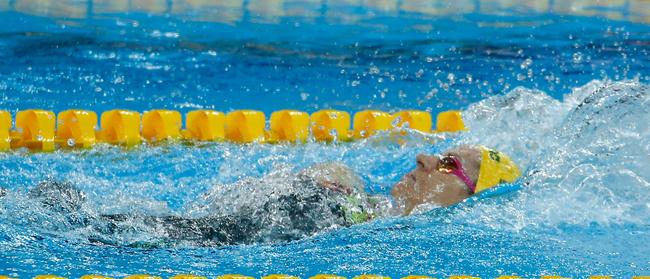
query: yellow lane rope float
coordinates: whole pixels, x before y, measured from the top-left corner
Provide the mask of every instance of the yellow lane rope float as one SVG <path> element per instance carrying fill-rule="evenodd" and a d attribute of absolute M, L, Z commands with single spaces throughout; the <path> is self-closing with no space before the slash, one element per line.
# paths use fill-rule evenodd
<path fill-rule="evenodd" d="M 295 110 L 283 110 L 272 112 L 268 130 L 265 115 L 262 111 L 248 110 L 238 110 L 226 113 L 210 110 L 195 110 L 186 114 L 184 130 L 180 112 L 172 110 L 152 110 L 142 113 L 125 110 L 111 110 L 103 112 L 99 118 L 95 112 L 84 110 L 66 110 L 56 114 L 51 111 L 32 109 L 17 112 L 13 131 L 11 114 L 6 111 L 0 111 L 0 152 L 16 148 L 26 148 L 39 151 L 54 151 L 57 147 L 80 148 L 88 148 L 98 143 L 104 143 L 128 146 L 138 145 L 144 141 L 151 142 L 182 140 L 209 141 L 228 141 L 236 143 L 278 143 L 282 142 L 303 143 L 310 139 L 321 142 L 342 142 L 369 137 L 381 131 L 395 131 L 406 128 L 425 133 L 456 132 L 466 130 L 459 110 L 442 112 L 437 115 L 436 129 L 432 130 L 432 115 L 426 111 L 410 110 L 400 111 L 392 114 L 376 110 L 366 110 L 355 113 L 352 119 L 347 112 L 335 110 L 321 110 L 310 114 Z"/>
<path fill-rule="evenodd" d="M 255 277 L 237 274 L 226 274 L 224 275 L 218 276 L 214 279 L 255 279 Z M 300 277 L 284 274 L 273 274 L 261 277 L 261 279 L 300 279 Z M 190 274 L 180 274 L 168 278 L 171 279 L 206 279 L 213 278 Z M 347 279 L 346 277 L 330 274 L 319 274 L 309 277 L 309 279 Z M 124 277 L 124 279 L 162 279 L 162 277 L 144 274 L 136 274 Z M 390 277 L 372 274 L 363 274 L 352 278 L 353 279 L 392 279 Z M 68 279 L 68 278 L 50 274 L 33 276 L 33 279 Z M 79 277 L 79 279 L 114 279 L 114 278 L 101 275 L 91 274 Z M 466 275 L 453 275 L 446 278 L 448 279 L 480 279 L 482 278 Z M 409 275 L 401 278 L 402 279 L 434 279 L 436 278 L 423 275 Z M 539 279 L 570 279 L 570 278 L 554 275 L 541 275 Z M 593 275 L 587 278 L 590 279 L 610 279 L 613 277 L 608 275 Z M 501 275 L 496 279 L 520 279 L 521 277 L 514 275 Z M 650 279 L 650 276 L 632 276 L 631 279 Z M 0 275 L 0 279 L 13 279 L 15 278 Z"/>

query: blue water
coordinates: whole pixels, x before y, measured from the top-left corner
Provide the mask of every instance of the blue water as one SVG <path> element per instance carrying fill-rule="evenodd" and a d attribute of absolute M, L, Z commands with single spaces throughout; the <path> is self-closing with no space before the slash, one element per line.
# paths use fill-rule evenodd
<path fill-rule="evenodd" d="M 144 146 L 129 150 L 104 145 L 87 151 L 61 151 L 35 154 L 22 150 L 0 154 L 0 185 L 10 191 L 0 202 L 0 274 L 24 277 L 48 273 L 74 277 L 92 272 L 118 277 L 141 272 L 166 276 L 185 272 L 211 276 L 233 272 L 256 276 L 283 272 L 304 277 L 323 272 L 349 276 L 371 273 L 397 277 L 415 273 L 441 277 L 459 273 L 485 277 L 509 274 L 531 277 L 556 274 L 577 277 L 603 273 L 623 277 L 650 274 L 650 206 L 650 87 L 650 28 L 647 24 L 614 19 L 545 13 L 498 15 L 475 13 L 437 17 L 411 12 L 381 13 L 353 7 L 344 11 L 358 19 L 283 17 L 260 20 L 253 15 L 226 24 L 170 14 L 149 14 L 137 11 L 94 14 L 81 18 L 40 15 L 9 9 L 0 13 L 0 109 L 15 111 L 34 107 L 56 111 L 73 108 L 101 111 L 117 108 L 139 110 L 166 108 L 186 112 L 200 107 L 227 111 L 244 108 L 268 112 L 288 108 L 309 111 L 331 108 L 353 112 L 368 108 L 385 110 L 418 109 L 435 113 L 449 109 L 463 109 L 470 132 L 447 136 L 431 146 L 429 138 L 414 134 L 404 146 L 380 137 L 348 144 L 263 145 L 245 146 L 226 144 Z M 162 249 L 140 249 L 90 243 L 83 227 L 70 230 L 64 218 L 37 205 L 26 198 L 26 191 L 44 179 L 68 180 L 88 194 L 89 207 L 97 213 L 143 212 L 153 214 L 185 214 L 214 185 L 227 185 L 246 177 L 261 177 L 275 170 L 297 170 L 318 162 L 343 161 L 363 177 L 369 192 L 386 194 L 402 175 L 414 167 L 415 154 L 441 151 L 464 143 L 489 145 L 510 154 L 526 171 L 516 191 L 408 217 L 390 218 L 319 234 L 299 241 L 223 247 L 199 248 L 188 245 Z M 150 237 L 146 235 L 114 236 L 119 244 Z"/>

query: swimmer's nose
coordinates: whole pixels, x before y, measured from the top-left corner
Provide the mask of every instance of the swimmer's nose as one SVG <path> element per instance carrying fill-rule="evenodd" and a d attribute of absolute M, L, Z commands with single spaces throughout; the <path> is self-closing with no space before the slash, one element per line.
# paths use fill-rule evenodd
<path fill-rule="evenodd" d="M 435 167 L 437 164 L 437 157 L 423 154 L 420 154 L 416 156 L 417 169 L 418 168 L 419 168 L 425 171 L 432 171 Z"/>

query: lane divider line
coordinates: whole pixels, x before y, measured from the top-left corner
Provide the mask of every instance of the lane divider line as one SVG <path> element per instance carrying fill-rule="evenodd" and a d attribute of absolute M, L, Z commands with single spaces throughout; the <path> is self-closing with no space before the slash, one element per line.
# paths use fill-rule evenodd
<path fill-rule="evenodd" d="M 376 110 L 366 110 L 355 113 L 352 119 L 346 111 L 330 110 L 322 110 L 311 113 L 295 110 L 283 110 L 272 112 L 267 129 L 267 120 L 264 112 L 253 110 L 237 110 L 226 113 L 212 110 L 197 110 L 187 113 L 185 117 L 185 128 L 183 129 L 181 112 L 173 110 L 158 109 L 142 112 L 115 109 L 103 112 L 99 118 L 94 111 L 73 109 L 60 112 L 55 116 L 55 112 L 37 109 L 29 109 L 16 112 L 15 127 L 12 126 L 11 114 L 7 111 L 0 111 L 0 152 L 18 148 L 26 148 L 36 151 L 52 151 L 58 148 L 89 148 L 98 143 L 105 143 L 126 146 L 134 146 L 146 142 L 152 143 L 184 140 L 205 141 L 226 141 L 245 144 L 252 143 L 305 143 L 311 138 L 319 142 L 344 142 L 371 137 L 381 131 L 393 131 L 405 134 L 405 129 L 410 129 L 425 133 L 457 132 L 466 130 L 460 111 L 445 111 L 437 115 L 436 129 L 433 129 L 432 116 L 428 112 L 416 110 L 406 110 L 392 113 Z"/>

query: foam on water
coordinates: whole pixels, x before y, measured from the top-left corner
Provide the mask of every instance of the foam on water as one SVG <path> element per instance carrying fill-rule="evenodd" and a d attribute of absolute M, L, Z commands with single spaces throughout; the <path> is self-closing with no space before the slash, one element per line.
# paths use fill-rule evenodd
<path fill-rule="evenodd" d="M 648 225 L 648 191 L 650 153 L 648 147 L 650 113 L 648 109 L 649 93 L 648 87 L 635 81 L 619 82 L 594 81 L 565 96 L 564 101 L 559 102 L 540 92 L 519 88 L 504 96 L 488 99 L 471 106 L 466 113 L 471 131 L 461 142 L 491 145 L 512 154 L 528 173 L 524 179 L 526 187 L 518 197 L 501 206 L 484 206 L 483 210 L 473 211 L 469 220 L 479 220 L 478 216 L 490 219 L 488 224 L 519 229 L 529 226 L 556 226 L 567 223 L 579 225 L 621 223 Z M 478 213 L 486 209 L 489 213 Z"/>

